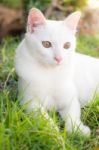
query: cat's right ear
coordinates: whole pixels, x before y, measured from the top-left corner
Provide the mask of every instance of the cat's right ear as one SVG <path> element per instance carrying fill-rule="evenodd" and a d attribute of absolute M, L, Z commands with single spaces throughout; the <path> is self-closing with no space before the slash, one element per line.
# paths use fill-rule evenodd
<path fill-rule="evenodd" d="M 72 32 L 73 33 L 75 34 L 77 29 L 77 27 L 81 14 L 81 12 L 77 11 L 73 13 L 68 16 L 64 21 L 65 24 Z"/>
<path fill-rule="evenodd" d="M 28 16 L 27 25 L 27 32 L 28 32 L 32 33 L 34 30 L 34 28 L 40 26 L 38 25 L 42 25 L 45 24 L 46 20 L 44 16 L 41 11 L 35 8 L 32 8 L 29 12 Z"/>

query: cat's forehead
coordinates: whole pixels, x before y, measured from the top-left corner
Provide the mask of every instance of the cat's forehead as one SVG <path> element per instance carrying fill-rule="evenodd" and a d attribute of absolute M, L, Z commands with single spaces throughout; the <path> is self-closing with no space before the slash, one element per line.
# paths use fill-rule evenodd
<path fill-rule="evenodd" d="M 39 35 L 39 38 L 43 38 L 45 40 L 49 39 L 50 41 L 50 39 L 55 40 L 64 40 L 64 38 L 68 38 L 72 36 L 71 32 L 70 31 L 66 26 L 63 21 L 57 21 L 51 20 L 47 20 L 45 25 L 38 28 L 37 29 L 35 32 L 35 34 Z"/>
<path fill-rule="evenodd" d="M 51 20 L 47 20 L 45 25 L 44 28 L 41 29 L 45 29 L 43 30 L 48 31 L 52 33 L 56 33 L 56 34 L 60 32 L 60 34 L 65 32 L 69 32 L 69 30 L 63 22 L 64 21 L 57 21 Z"/>

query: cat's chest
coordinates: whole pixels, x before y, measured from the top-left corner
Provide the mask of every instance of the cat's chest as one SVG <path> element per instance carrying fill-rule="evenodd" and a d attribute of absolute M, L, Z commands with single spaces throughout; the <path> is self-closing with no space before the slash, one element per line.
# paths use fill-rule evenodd
<path fill-rule="evenodd" d="M 69 97 L 69 96 L 71 92 L 71 84 L 70 84 L 71 82 L 68 77 L 66 69 L 64 71 L 63 67 L 62 69 L 60 68 L 56 68 L 58 69 L 52 70 L 51 69 L 46 71 L 44 70 L 36 69 L 32 77 L 31 86 L 32 87 L 30 87 L 34 96 L 39 97 L 40 100 L 43 105 L 48 108 L 58 105 L 56 106 L 59 108 L 65 104 L 65 103 L 69 103 L 67 97 Z M 66 98 L 67 100 L 66 102 Z"/>
<path fill-rule="evenodd" d="M 58 67 L 54 69 L 47 68 L 49 69 L 35 68 L 34 69 L 32 77 L 32 83 L 39 86 L 37 87 L 39 88 L 41 87 L 50 88 L 48 89 L 53 88 L 59 86 L 59 87 L 64 85 L 66 81 L 68 78 L 68 70 L 67 72 L 65 68 L 58 68 Z"/>

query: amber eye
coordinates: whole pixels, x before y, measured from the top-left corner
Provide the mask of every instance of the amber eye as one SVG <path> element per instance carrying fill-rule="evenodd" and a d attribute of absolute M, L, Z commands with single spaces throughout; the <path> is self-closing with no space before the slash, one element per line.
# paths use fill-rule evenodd
<path fill-rule="evenodd" d="M 70 42 L 66 42 L 64 45 L 64 49 L 66 49 L 70 48 L 71 44 Z"/>
<path fill-rule="evenodd" d="M 48 48 L 52 47 L 52 46 L 51 42 L 47 41 L 42 41 L 42 45 L 46 48 Z"/>

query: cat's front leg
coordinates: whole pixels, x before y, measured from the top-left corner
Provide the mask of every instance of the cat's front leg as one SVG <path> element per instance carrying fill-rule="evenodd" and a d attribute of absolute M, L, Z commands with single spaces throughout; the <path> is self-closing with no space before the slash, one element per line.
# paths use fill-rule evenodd
<path fill-rule="evenodd" d="M 82 123 L 80 119 L 81 111 L 81 110 L 79 102 L 77 98 L 73 99 L 70 107 L 67 113 L 67 109 L 65 107 L 61 112 L 60 110 L 60 114 L 62 117 L 66 122 L 65 125 L 66 123 L 66 128 L 69 133 L 72 133 L 74 131 L 75 132 L 79 131 L 83 133 L 85 135 L 89 136 L 90 134 L 90 128 Z"/>
<path fill-rule="evenodd" d="M 36 116 L 38 116 L 38 114 L 40 114 L 44 117 L 46 121 L 48 121 L 49 124 L 52 129 L 54 129 L 58 132 L 59 132 L 59 128 L 58 127 L 55 123 L 54 121 L 49 115 L 46 109 L 47 108 L 44 108 L 41 104 L 37 102 L 32 100 L 29 104 L 27 108 L 26 107 L 26 112 L 30 112 L 34 111 Z"/>
<path fill-rule="evenodd" d="M 57 133 L 58 135 L 59 142 L 60 141 L 64 144 L 64 142 L 63 138 L 60 133 L 59 130 L 58 126 L 56 125 L 54 121 L 49 115 L 47 111 L 43 106 L 38 103 L 33 101 L 34 102 L 31 102 L 28 106 L 26 110 L 27 113 L 34 111 L 37 118 L 38 114 L 43 116 L 45 118 L 43 119 L 47 121 L 49 125 L 53 132 L 54 129 L 55 133 Z M 64 145 L 63 146 L 66 147 Z M 65 148 L 63 149 L 65 150 Z"/>
<path fill-rule="evenodd" d="M 46 120 L 48 120 L 49 124 L 50 122 L 50 126 L 53 130 L 53 128 L 58 132 L 59 132 L 59 128 L 58 127 L 55 123 L 54 121 L 49 115 L 47 111 L 44 107 L 40 107 L 40 111 L 42 115 L 43 115 Z"/>

